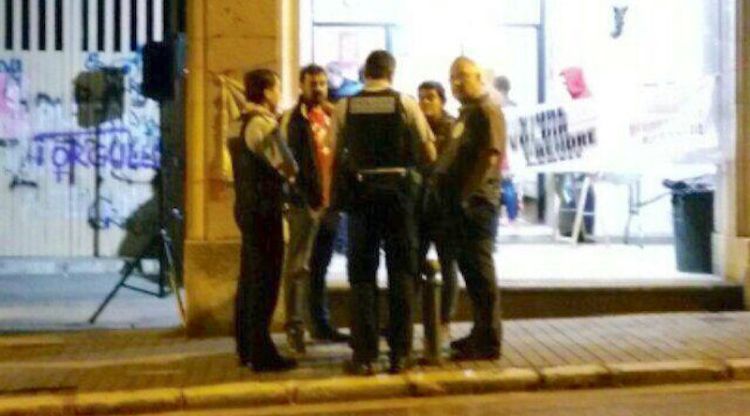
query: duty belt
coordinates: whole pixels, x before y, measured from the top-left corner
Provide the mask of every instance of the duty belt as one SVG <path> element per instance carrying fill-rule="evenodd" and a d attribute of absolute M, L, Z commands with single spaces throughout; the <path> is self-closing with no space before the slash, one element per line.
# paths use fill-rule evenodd
<path fill-rule="evenodd" d="M 359 182 L 361 182 L 367 177 L 399 176 L 404 177 L 408 176 L 409 171 L 407 168 L 401 167 L 388 167 L 386 168 L 364 169 L 357 171 L 356 177 Z"/>

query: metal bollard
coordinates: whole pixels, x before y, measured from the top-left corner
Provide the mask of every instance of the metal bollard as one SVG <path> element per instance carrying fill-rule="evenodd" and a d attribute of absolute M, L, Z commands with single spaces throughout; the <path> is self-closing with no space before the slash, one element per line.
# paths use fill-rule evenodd
<path fill-rule="evenodd" d="M 436 365 L 441 363 L 441 352 L 442 338 L 440 322 L 440 318 L 441 290 L 442 282 L 436 279 L 434 274 L 428 274 L 424 281 L 424 285 L 422 289 L 422 316 L 424 332 L 424 354 L 423 359 L 426 365 Z"/>

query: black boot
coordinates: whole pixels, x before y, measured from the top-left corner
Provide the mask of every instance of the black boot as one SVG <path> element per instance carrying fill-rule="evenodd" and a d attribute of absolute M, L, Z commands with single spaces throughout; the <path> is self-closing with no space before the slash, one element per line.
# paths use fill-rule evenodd
<path fill-rule="evenodd" d="M 406 371 L 412 367 L 412 361 L 407 357 L 401 356 L 396 357 L 390 357 L 390 365 L 387 373 L 394 374 L 400 374 Z"/>
<path fill-rule="evenodd" d="M 278 356 L 264 359 L 251 363 L 251 369 L 256 372 L 279 372 L 292 370 L 298 366 L 298 364 L 296 360 Z"/>
<path fill-rule="evenodd" d="M 375 374 L 374 366 L 372 362 L 368 361 L 363 361 L 351 360 L 344 363 L 344 370 L 346 374 L 360 376 L 371 376 Z"/>

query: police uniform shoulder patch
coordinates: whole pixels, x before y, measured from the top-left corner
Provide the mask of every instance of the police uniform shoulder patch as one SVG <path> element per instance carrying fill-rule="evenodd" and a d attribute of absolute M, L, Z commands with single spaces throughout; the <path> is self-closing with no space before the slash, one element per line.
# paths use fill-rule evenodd
<path fill-rule="evenodd" d="M 349 112 L 352 114 L 391 114 L 396 112 L 396 101 L 397 97 L 391 96 L 358 96 L 350 99 L 349 108 Z"/>

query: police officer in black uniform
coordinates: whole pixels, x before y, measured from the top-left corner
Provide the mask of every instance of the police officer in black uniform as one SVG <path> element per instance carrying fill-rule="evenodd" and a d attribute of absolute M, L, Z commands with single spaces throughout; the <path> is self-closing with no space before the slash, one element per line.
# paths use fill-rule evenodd
<path fill-rule="evenodd" d="M 390 87 L 395 68 L 395 59 L 388 51 L 378 50 L 369 55 L 364 66 L 365 84 L 364 90 L 356 96 L 340 101 L 336 108 L 331 138 L 336 145 L 334 203 L 349 214 L 348 274 L 351 287 L 351 320 L 353 356 L 347 370 L 352 374 L 369 375 L 374 373 L 373 364 L 378 358 L 379 327 L 377 317 L 377 273 L 381 244 L 385 251 L 388 274 L 388 292 L 389 316 L 387 340 L 389 345 L 390 373 L 400 373 L 409 366 L 412 343 L 412 305 L 414 286 L 418 275 L 417 254 L 417 225 L 415 219 L 415 210 L 421 179 L 417 169 L 435 160 L 434 137 L 425 118 L 414 99 L 402 95 Z"/>
<path fill-rule="evenodd" d="M 278 298 L 284 249 L 282 218 L 285 190 L 293 180 L 298 169 L 291 153 L 279 136 L 276 111 L 281 95 L 279 76 L 267 69 L 256 69 L 245 75 L 246 98 L 255 105 L 254 110 L 244 116 L 241 136 L 231 140 L 229 144 L 232 160 L 236 198 L 234 215 L 242 236 L 240 271 L 235 304 L 235 335 L 237 351 L 241 365 L 251 367 L 255 372 L 286 371 L 296 367 L 296 362 L 279 354 L 270 336 L 270 323 Z"/>
<path fill-rule="evenodd" d="M 452 94 L 461 102 L 460 114 L 452 130 L 453 139 L 437 164 L 435 171 L 437 186 L 447 212 L 444 217 L 450 220 L 448 235 L 473 306 L 474 323 L 470 336 L 451 342 L 452 358 L 458 360 L 494 360 L 501 356 L 501 331 L 499 297 L 493 255 L 498 222 L 501 175 L 499 164 L 505 150 L 505 122 L 499 108 L 490 101 L 484 90 L 480 68 L 471 60 L 462 56 L 453 62 L 450 73 Z"/>

